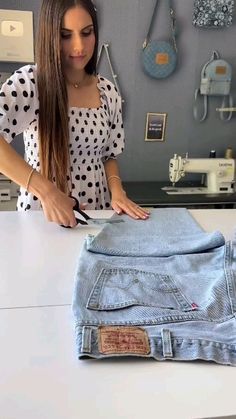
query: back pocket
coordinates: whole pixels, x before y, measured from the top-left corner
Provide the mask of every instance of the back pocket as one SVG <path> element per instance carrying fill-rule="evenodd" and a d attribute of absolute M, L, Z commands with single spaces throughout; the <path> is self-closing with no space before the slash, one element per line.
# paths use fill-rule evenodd
<path fill-rule="evenodd" d="M 165 274 L 154 273 L 128 268 L 116 268 L 108 269 L 102 269 L 89 297 L 87 304 L 87 308 L 94 310 L 110 310 L 119 309 L 135 305 L 142 305 L 167 309 L 173 309 L 185 311 L 190 311 L 194 309 L 191 304 L 185 297 L 174 281 L 173 277 Z"/>

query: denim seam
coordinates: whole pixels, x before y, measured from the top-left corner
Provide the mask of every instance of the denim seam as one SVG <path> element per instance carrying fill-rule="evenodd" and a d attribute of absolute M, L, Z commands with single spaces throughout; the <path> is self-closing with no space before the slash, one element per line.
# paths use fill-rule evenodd
<path fill-rule="evenodd" d="M 98 309 L 98 307 L 94 308 L 97 310 L 104 311 L 108 309 L 110 310 L 114 309 L 126 308 L 130 308 L 130 306 L 135 306 L 133 305 L 142 306 L 151 307 L 155 308 L 172 310 L 176 310 L 179 308 L 173 308 L 163 305 L 152 304 L 136 299 L 132 299 L 134 300 L 127 300 L 121 303 L 105 304 L 100 304 Z M 195 311 L 189 307 L 188 309 L 182 310 L 185 311 Z M 89 305 L 89 308 L 91 308 L 91 305 Z M 176 301 L 178 302 L 177 298 Z M 182 308 L 181 305 L 180 308 Z"/>
<path fill-rule="evenodd" d="M 227 287 L 232 313 L 235 313 L 236 309 L 236 294 L 235 277 L 234 273 L 231 268 L 231 267 L 233 252 L 232 242 L 227 242 L 225 246 L 224 263 L 224 269 Z"/>
<path fill-rule="evenodd" d="M 171 288 L 172 294 L 173 296 L 176 300 L 180 307 L 181 308 L 185 310 L 192 310 L 191 305 L 188 301 L 175 282 L 172 276 L 168 275 L 163 275 L 162 278 L 163 282 L 167 281 L 167 286 L 169 285 Z"/>
<path fill-rule="evenodd" d="M 102 320 L 98 321 L 92 320 L 84 320 L 76 322 L 76 327 L 78 327 L 86 325 L 90 325 L 96 327 L 103 324 L 108 325 L 125 325 L 150 326 L 162 324 L 167 323 L 178 322 L 180 323 L 188 321 L 198 321 L 211 324 L 222 324 L 231 319 L 236 317 L 232 314 L 222 319 L 212 320 L 199 318 L 196 316 L 190 316 L 185 315 L 180 317 L 168 316 L 163 316 L 156 319 L 150 319 L 142 321 L 139 320 L 135 321 L 127 321 L 127 320 L 123 322 L 119 321 L 108 321 Z"/>
<path fill-rule="evenodd" d="M 99 304 L 101 294 L 104 287 L 105 277 L 101 279 L 102 273 L 104 269 L 102 269 L 92 289 L 87 302 L 86 307 L 95 309 L 99 308 Z"/>

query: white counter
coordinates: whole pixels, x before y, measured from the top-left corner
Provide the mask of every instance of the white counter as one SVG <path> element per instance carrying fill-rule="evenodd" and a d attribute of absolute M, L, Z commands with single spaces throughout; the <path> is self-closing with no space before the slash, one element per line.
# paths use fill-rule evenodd
<path fill-rule="evenodd" d="M 76 359 L 72 317 L 70 305 L 73 287 L 74 275 L 82 242 L 88 233 L 96 233 L 99 229 L 90 227 L 81 227 L 74 229 L 64 229 L 45 221 L 41 212 L 18 213 L 14 212 L 0 212 L 0 400 L 0 419 L 137 419 L 156 418 L 187 419 L 236 414 L 235 389 L 236 368 L 201 362 L 160 362 L 140 359 L 94 360 L 80 361 Z M 221 230 L 227 239 L 233 239 L 236 223 L 236 209 L 224 210 L 190 210 L 206 231 Z M 110 216 L 112 211 L 100 212 L 99 216 Z"/>

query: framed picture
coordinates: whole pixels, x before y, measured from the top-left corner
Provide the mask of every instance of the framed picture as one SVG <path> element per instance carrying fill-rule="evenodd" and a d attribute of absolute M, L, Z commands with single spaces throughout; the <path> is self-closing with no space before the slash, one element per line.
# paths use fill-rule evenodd
<path fill-rule="evenodd" d="M 147 113 L 146 119 L 145 140 L 146 141 L 164 141 L 164 139 L 166 123 L 167 114 L 165 113 Z"/>

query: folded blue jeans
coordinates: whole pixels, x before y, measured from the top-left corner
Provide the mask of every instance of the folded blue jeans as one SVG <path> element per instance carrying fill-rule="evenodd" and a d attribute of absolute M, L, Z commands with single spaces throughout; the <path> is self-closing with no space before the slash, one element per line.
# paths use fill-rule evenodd
<path fill-rule="evenodd" d="M 77 351 L 79 359 L 125 356 L 151 357 L 157 360 L 180 360 L 191 361 L 200 359 L 227 365 L 236 365 L 236 321 L 235 317 L 236 305 L 235 247 L 233 242 L 226 242 L 221 232 L 206 233 L 185 208 L 166 208 L 164 209 L 153 209 L 149 219 L 144 221 L 132 219 L 125 215 L 121 215 L 125 222 L 117 224 L 107 224 L 96 236 L 88 235 L 81 251 L 76 275 L 72 306 L 74 315 Z"/>

